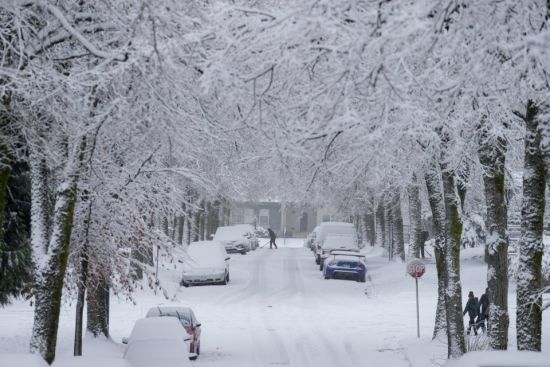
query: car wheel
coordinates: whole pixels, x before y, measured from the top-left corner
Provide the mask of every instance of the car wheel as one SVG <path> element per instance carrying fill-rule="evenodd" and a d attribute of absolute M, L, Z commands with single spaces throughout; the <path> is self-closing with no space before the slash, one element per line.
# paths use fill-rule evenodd
<path fill-rule="evenodd" d="M 189 287 L 189 284 L 183 280 L 180 281 L 180 286 Z"/>
<path fill-rule="evenodd" d="M 332 278 L 328 275 L 324 275 L 324 279 L 327 280 L 331 279 Z"/>
<path fill-rule="evenodd" d="M 241 253 L 242 255 L 246 255 L 247 253 L 246 249 L 245 251 L 242 251 Z"/>

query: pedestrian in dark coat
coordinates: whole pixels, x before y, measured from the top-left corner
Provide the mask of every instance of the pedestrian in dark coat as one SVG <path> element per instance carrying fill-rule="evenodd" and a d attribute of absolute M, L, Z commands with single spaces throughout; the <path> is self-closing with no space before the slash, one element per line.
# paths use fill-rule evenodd
<path fill-rule="evenodd" d="M 476 324 L 475 319 L 477 315 L 477 308 L 478 310 L 477 302 L 478 304 L 477 298 L 474 297 L 474 295 L 473 291 L 470 291 L 468 296 L 468 300 L 462 315 L 464 315 L 468 313 L 470 320 L 469 319 L 469 324 L 467 332 L 467 334 L 469 334 L 471 329 L 473 329 L 475 335 L 477 335 Z"/>
<path fill-rule="evenodd" d="M 486 288 L 485 293 L 480 297 L 477 310 L 478 316 L 476 323 L 476 329 L 481 328 L 484 333 L 485 333 L 486 329 L 485 322 L 487 321 L 488 323 L 489 309 L 489 292 L 488 288 Z"/>
<path fill-rule="evenodd" d="M 275 242 L 276 238 L 276 234 L 273 232 L 271 228 L 268 228 L 268 230 L 270 238 L 270 250 L 274 245 L 276 250 L 278 248 Z"/>

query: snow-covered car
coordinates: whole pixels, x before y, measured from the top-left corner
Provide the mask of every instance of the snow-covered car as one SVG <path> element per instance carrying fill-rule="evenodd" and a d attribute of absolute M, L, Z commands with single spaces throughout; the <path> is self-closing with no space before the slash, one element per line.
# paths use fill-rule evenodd
<path fill-rule="evenodd" d="M 70 356 L 68 357 L 56 357 L 51 367 L 116 367 L 131 367 L 127 360 L 119 357 L 103 357 L 81 356 Z"/>
<path fill-rule="evenodd" d="M 357 280 L 359 282 L 365 282 L 367 269 L 366 266 L 366 260 L 364 255 L 350 251 L 332 251 L 324 263 L 323 275 L 325 279 L 342 278 L 349 278 Z"/>
<path fill-rule="evenodd" d="M 339 222 L 322 222 L 316 230 L 316 237 L 314 243 L 315 252 L 314 250 L 316 264 L 319 265 L 321 264 L 321 254 L 323 246 L 327 236 L 332 235 L 347 235 L 353 237 L 357 242 L 357 236 L 354 224 L 349 223 Z"/>
<path fill-rule="evenodd" d="M 191 365 L 190 358 L 196 358 L 196 355 L 190 355 L 187 342 L 190 338 L 176 317 L 151 317 L 137 320 L 132 331 L 130 336 L 126 341 L 128 345 L 123 357 L 129 362 L 132 367 L 149 367 L 153 366 L 172 367 L 183 367 Z"/>
<path fill-rule="evenodd" d="M 317 234 L 317 232 L 319 228 L 319 226 L 316 226 L 312 232 L 308 234 L 305 241 L 306 247 L 307 247 L 312 251 L 316 250 L 315 249 L 315 246 Z"/>
<path fill-rule="evenodd" d="M 250 242 L 251 250 L 256 250 L 259 246 L 259 242 L 256 230 L 253 225 L 249 224 L 237 224 L 232 226 L 235 227 L 241 230 L 242 230 L 243 236 L 249 240 Z"/>
<path fill-rule="evenodd" d="M 230 258 L 224 246 L 216 241 L 203 241 L 199 242 L 193 242 L 189 247 L 187 251 L 187 257 L 183 263 L 183 269 L 181 285 L 186 286 L 198 284 L 226 284 L 230 281 L 229 264 Z"/>
<path fill-rule="evenodd" d="M 49 366 L 45 361 L 39 354 L 23 353 L 7 353 L 1 354 L 0 352 L 0 366 L 5 366 L 28 367 L 47 367 Z"/>
<path fill-rule="evenodd" d="M 349 235 L 328 235 L 325 239 L 321 248 L 319 252 L 319 260 L 320 270 L 323 270 L 325 260 L 329 255 L 331 251 L 336 250 L 359 252 L 359 247 L 357 246 L 357 242 L 356 237 Z"/>
<path fill-rule="evenodd" d="M 238 253 L 245 254 L 252 250 L 252 242 L 246 235 L 248 232 L 245 227 L 239 225 L 235 226 L 228 226 L 218 227 L 214 236 L 213 240 L 223 245 L 228 253 Z"/>
<path fill-rule="evenodd" d="M 195 354 L 197 358 L 200 353 L 201 324 L 197 319 L 192 309 L 188 307 L 174 306 L 159 306 L 149 309 L 146 315 L 146 318 L 157 317 L 167 317 L 176 318 L 180 323 L 183 328 L 188 335 L 189 339 L 189 353 L 191 353 L 191 359 L 196 359 Z"/>
<path fill-rule="evenodd" d="M 550 367 L 550 354 L 546 352 L 514 351 L 477 351 L 464 354 L 461 358 L 454 360 L 450 360 L 443 366 L 448 367 Z"/>

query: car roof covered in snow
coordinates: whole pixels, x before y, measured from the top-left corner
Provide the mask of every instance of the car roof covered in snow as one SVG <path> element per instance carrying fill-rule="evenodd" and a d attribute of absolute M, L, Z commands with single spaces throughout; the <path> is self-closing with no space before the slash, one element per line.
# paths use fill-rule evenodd
<path fill-rule="evenodd" d="M 354 249 L 358 249 L 354 236 L 348 235 L 336 235 L 330 234 L 325 237 L 323 244 L 323 248 L 339 248 Z"/>
<path fill-rule="evenodd" d="M 53 363 L 51 367 L 131 367 L 127 360 L 119 357 L 102 357 L 80 356 L 77 357 L 73 356 L 68 357 L 57 357 Z"/>
<path fill-rule="evenodd" d="M 176 317 L 153 317 L 149 316 L 148 318 L 137 320 L 129 338 L 129 343 L 135 340 L 148 340 L 152 339 L 165 340 L 171 340 L 175 339 L 183 341 L 188 337 L 187 333 L 179 321 Z"/>
<path fill-rule="evenodd" d="M 337 250 L 332 250 L 330 251 L 330 255 L 342 255 L 358 257 L 364 257 L 366 256 L 358 252 L 359 251 L 355 249 L 351 249 L 345 250 L 339 249 Z"/>
<path fill-rule="evenodd" d="M 319 225 L 319 229 L 317 231 L 317 237 L 319 241 L 323 242 L 327 236 L 332 235 L 345 235 L 356 236 L 356 233 L 354 225 L 350 223 L 338 222 L 324 222 Z"/>
<path fill-rule="evenodd" d="M 45 361 L 39 354 L 23 353 L 0 353 L 0 366 L 6 366 L 29 367 L 48 367 L 48 365 Z"/>
<path fill-rule="evenodd" d="M 230 226 L 218 227 L 214 236 L 214 241 L 240 240 L 243 239 L 245 234 L 249 231 L 239 225 L 235 226 Z"/>
<path fill-rule="evenodd" d="M 358 254 L 359 255 L 347 254 L 337 254 L 339 255 L 335 255 L 331 258 L 337 261 L 354 261 L 363 260 L 366 258 L 362 255 Z"/>

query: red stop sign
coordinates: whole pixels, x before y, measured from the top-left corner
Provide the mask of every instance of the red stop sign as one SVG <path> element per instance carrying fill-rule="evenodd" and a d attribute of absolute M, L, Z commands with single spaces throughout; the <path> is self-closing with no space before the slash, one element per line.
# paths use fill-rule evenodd
<path fill-rule="evenodd" d="M 420 278 L 425 272 L 425 265 L 421 260 L 417 259 L 413 259 L 407 263 L 407 270 L 408 274 L 412 276 L 414 278 Z"/>

